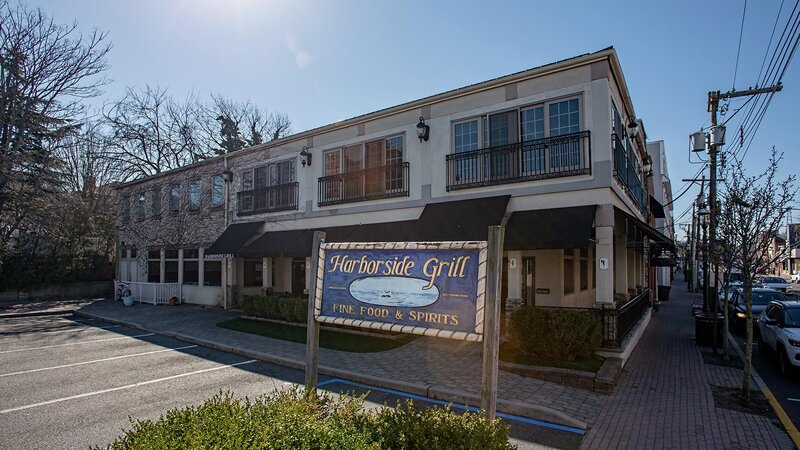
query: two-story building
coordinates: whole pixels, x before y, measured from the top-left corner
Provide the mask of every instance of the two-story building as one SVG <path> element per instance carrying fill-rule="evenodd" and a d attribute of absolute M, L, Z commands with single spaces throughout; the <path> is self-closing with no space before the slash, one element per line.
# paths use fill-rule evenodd
<path fill-rule="evenodd" d="M 649 257 L 661 248 L 672 249 L 672 240 L 651 225 L 650 170 L 642 121 L 637 119 L 615 50 L 610 48 L 471 85 L 320 127 L 118 187 L 120 202 L 120 279 L 144 283 L 181 285 L 180 295 L 185 302 L 229 306 L 242 294 L 270 291 L 306 292 L 313 230 L 326 230 L 328 242 L 485 240 L 489 225 L 506 225 L 502 301 L 508 311 L 521 304 L 556 307 L 592 308 L 603 312 L 606 345 L 617 346 L 649 304 L 654 283 Z M 144 295 L 156 296 L 160 286 L 140 288 Z"/>

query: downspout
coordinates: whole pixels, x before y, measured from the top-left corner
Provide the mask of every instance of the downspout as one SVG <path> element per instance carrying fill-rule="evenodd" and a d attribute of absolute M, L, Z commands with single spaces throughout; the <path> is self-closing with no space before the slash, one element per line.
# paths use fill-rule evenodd
<path fill-rule="evenodd" d="M 228 161 L 227 154 L 223 154 L 224 172 L 224 178 L 223 190 L 224 206 L 223 213 L 224 219 L 223 234 L 228 226 L 229 192 L 229 186 L 231 182 L 231 177 L 228 168 Z M 223 298 L 223 306 L 224 310 L 227 310 L 228 300 L 228 258 L 227 256 L 222 259 L 222 276 Z"/>

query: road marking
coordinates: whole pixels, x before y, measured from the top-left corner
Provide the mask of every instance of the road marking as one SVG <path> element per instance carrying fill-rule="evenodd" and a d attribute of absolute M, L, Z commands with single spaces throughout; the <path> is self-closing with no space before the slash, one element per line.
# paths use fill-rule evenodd
<path fill-rule="evenodd" d="M 775 411 L 784 427 L 792 440 L 796 446 L 800 447 L 800 433 L 787 414 L 772 393 L 769 388 L 765 386 L 762 391 Z"/>
<path fill-rule="evenodd" d="M 72 343 L 60 344 L 28 348 L 0 351 L 0 354 L 12 353 L 26 351 L 36 350 L 52 348 L 68 346 L 85 344 L 97 342 L 103 342 L 123 339 L 130 338 L 137 338 L 151 336 L 155 335 L 155 333 L 147 333 L 143 334 L 130 336 L 124 336 L 112 338 L 92 340 Z"/>
<path fill-rule="evenodd" d="M 799 402 L 800 402 L 800 399 L 792 398 L 787 398 L 788 401 Z"/>
<path fill-rule="evenodd" d="M 89 327 L 81 329 L 56 330 L 52 331 L 43 330 L 35 331 L 27 331 L 29 332 L 22 331 L 18 332 L 14 332 L 14 334 L 30 334 L 45 333 L 52 334 L 56 333 L 75 332 L 80 332 L 97 329 L 105 329 L 118 328 L 122 325 L 109 325 L 111 326 L 97 327 Z"/>
<path fill-rule="evenodd" d="M 259 361 L 254 359 L 232 364 L 205 369 L 146 381 L 122 386 L 65 397 L 3 410 L 0 410 L 0 414 L 4 414 L 33 408 L 76 399 L 118 391 L 170 380 L 213 371 L 254 363 Z"/>
<path fill-rule="evenodd" d="M 133 357 L 160 353 L 165 352 L 183 350 L 198 347 L 198 345 L 190 345 L 181 347 L 139 353 L 105 358 L 81 362 L 56 366 L 21 371 L 10 373 L 0 374 L 0 378 L 10 376 L 23 374 L 41 371 L 58 369 L 94 363 L 115 360 Z"/>

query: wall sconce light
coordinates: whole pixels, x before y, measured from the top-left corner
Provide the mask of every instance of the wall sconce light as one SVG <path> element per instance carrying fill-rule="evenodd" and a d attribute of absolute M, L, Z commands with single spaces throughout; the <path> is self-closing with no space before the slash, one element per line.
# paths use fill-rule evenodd
<path fill-rule="evenodd" d="M 646 177 L 652 176 L 652 159 L 650 155 L 646 155 L 643 161 L 643 165 L 642 167 L 645 178 Z"/>
<path fill-rule="evenodd" d="M 417 134 L 420 142 L 424 141 L 428 141 L 430 128 L 429 126 L 425 124 L 425 121 L 423 117 L 420 117 L 417 125 L 416 126 Z"/>
<path fill-rule="evenodd" d="M 634 117 L 630 117 L 627 126 L 627 133 L 631 138 L 635 138 L 637 136 L 639 129 L 638 123 L 636 119 Z"/>
<path fill-rule="evenodd" d="M 229 183 L 232 182 L 233 178 L 233 172 L 230 170 L 226 170 L 222 172 L 222 177 L 224 181 Z"/>
<path fill-rule="evenodd" d="M 312 155 L 309 150 L 307 146 L 303 146 L 300 155 L 302 158 L 301 162 L 303 167 L 309 166 L 310 167 L 312 163 Z"/>

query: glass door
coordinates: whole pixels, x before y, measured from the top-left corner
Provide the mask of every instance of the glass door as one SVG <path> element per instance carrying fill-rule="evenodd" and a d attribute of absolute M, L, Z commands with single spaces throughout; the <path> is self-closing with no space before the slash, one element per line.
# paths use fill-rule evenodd
<path fill-rule="evenodd" d="M 535 299 L 535 257 L 522 257 L 522 296 L 526 305 L 533 306 L 536 304 Z"/>

